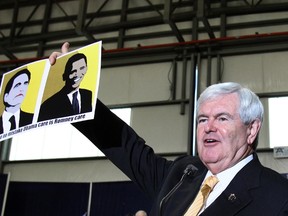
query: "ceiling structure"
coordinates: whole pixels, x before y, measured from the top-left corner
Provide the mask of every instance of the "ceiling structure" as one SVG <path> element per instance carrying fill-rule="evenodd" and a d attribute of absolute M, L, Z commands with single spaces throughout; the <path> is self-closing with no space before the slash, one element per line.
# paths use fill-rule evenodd
<path fill-rule="evenodd" d="M 241 29 L 251 29 L 267 27 L 283 26 L 288 25 L 287 17 L 271 19 L 268 15 L 260 19 L 250 20 L 240 19 L 236 22 L 232 23 L 227 22 L 228 18 L 259 14 L 288 12 L 288 1 L 275 0 L 271 1 L 263 0 L 160 0 L 156 1 L 148 0 L 104 0 L 100 1 L 84 0 L 0 0 L 0 13 L 2 21 L 0 21 L 0 68 L 1 72 L 27 62 L 47 56 L 53 50 L 59 50 L 63 41 L 70 41 L 72 48 L 86 45 L 101 40 L 103 44 L 103 58 L 102 67 L 123 66 L 131 64 L 167 61 L 184 53 L 188 55 L 192 52 L 200 52 L 202 57 L 221 55 L 235 55 L 249 53 L 266 52 L 288 50 L 288 31 L 258 32 L 245 35 L 229 35 L 229 31 L 241 31 Z M 154 40 L 153 44 L 148 42 Z"/>

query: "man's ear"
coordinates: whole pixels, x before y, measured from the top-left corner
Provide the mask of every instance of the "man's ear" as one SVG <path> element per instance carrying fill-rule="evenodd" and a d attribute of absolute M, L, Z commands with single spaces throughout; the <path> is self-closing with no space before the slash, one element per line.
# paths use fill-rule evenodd
<path fill-rule="evenodd" d="M 261 126 L 261 121 L 258 119 L 255 120 L 251 123 L 249 124 L 248 128 L 247 132 L 248 131 L 247 143 L 249 144 L 253 144 L 254 140 L 255 140 L 260 130 Z"/>
<path fill-rule="evenodd" d="M 3 99 L 3 100 L 6 104 L 6 99 L 8 95 L 8 93 L 5 93 Z"/>

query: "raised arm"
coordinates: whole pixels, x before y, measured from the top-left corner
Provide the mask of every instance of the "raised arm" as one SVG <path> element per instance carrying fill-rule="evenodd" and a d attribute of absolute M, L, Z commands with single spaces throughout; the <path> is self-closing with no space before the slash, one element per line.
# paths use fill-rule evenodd
<path fill-rule="evenodd" d="M 120 169 L 133 181 L 139 185 L 145 192 L 154 197 L 161 186 L 164 177 L 169 167 L 172 162 L 168 161 L 165 159 L 156 155 L 151 148 L 145 142 L 133 129 L 114 114 L 98 99 L 97 102 L 94 119 L 80 122 L 73 123 L 73 126 L 79 130 L 84 135 L 96 146 Z M 63 53 L 67 53 L 69 49 L 69 43 L 66 42 L 62 45 L 61 52 L 53 52 L 49 58 L 51 65 L 55 64 L 57 57 L 61 56 Z"/>

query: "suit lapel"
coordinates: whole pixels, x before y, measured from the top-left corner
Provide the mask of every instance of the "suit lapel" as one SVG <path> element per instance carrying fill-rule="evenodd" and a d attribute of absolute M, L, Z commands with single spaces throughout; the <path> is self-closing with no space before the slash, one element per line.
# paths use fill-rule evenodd
<path fill-rule="evenodd" d="M 254 188 L 260 187 L 260 175 L 261 169 L 259 169 L 260 163 L 256 155 L 254 155 L 254 159 L 244 167 L 239 172 L 230 183 L 228 186 L 220 195 L 200 216 L 217 215 L 226 215 L 224 216 L 234 215 L 246 206 L 253 200 L 250 191 Z M 222 207 L 225 206 L 225 208 Z"/>
<path fill-rule="evenodd" d="M 238 189 L 230 187 L 229 189 L 227 188 L 210 206 L 200 215 L 202 216 L 215 215 L 223 215 L 227 216 L 234 215 L 247 205 L 252 201 L 252 199 L 249 192 L 248 192 L 246 187 L 243 188 L 243 184 L 242 186 L 238 185 Z"/>

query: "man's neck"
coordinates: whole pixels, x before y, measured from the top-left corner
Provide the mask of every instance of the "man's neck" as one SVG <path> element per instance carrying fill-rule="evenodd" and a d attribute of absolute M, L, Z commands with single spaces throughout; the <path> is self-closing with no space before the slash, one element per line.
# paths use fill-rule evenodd
<path fill-rule="evenodd" d="M 71 92 L 75 92 L 76 91 L 80 88 L 79 87 L 75 88 L 65 86 L 64 88 L 66 93 L 66 94 L 70 94 Z"/>

